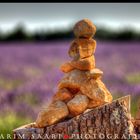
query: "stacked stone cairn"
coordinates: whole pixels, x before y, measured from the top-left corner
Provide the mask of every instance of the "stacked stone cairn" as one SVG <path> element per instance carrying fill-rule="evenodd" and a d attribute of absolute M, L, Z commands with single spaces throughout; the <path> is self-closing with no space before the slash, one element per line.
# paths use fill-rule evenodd
<path fill-rule="evenodd" d="M 64 120 L 67 119 L 71 118 L 80 114 L 84 112 L 85 110 L 103 105 L 103 104 L 112 102 L 112 96 L 111 94 L 104 84 L 101 79 L 103 72 L 99 69 L 96 68 L 95 63 L 95 59 L 94 55 L 96 47 L 96 42 L 93 38 L 94 34 L 95 36 L 96 29 L 95 25 L 89 20 L 87 19 L 83 19 L 75 24 L 73 31 L 76 38 L 73 40 L 70 46 L 68 53 L 69 55 L 72 59 L 71 61 L 67 62 L 60 67 L 61 71 L 64 72 L 64 77 L 59 81 L 58 85 L 58 89 L 54 96 L 53 96 L 51 101 L 50 104 L 43 108 L 42 109 L 39 113 L 35 123 L 35 127 L 43 127 L 51 125 Z"/>

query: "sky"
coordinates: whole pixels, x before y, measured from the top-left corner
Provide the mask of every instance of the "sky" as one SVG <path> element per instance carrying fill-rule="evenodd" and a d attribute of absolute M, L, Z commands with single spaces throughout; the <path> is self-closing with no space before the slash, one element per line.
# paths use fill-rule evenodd
<path fill-rule="evenodd" d="M 92 20 L 94 24 L 100 26 L 104 26 L 115 29 L 126 27 L 131 27 L 137 29 L 135 30 L 140 30 L 140 3 L 0 3 L 0 29 L 1 31 L 5 31 L 13 29 L 18 23 L 23 23 L 26 27 L 27 30 L 31 31 L 45 29 L 49 30 L 62 29 L 67 29 L 68 27 L 72 27 L 77 21 L 82 19 L 84 18 L 88 18 Z"/>

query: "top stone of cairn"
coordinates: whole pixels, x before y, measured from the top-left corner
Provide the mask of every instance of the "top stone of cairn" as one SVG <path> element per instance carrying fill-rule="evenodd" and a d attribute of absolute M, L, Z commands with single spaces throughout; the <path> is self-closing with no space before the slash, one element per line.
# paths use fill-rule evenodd
<path fill-rule="evenodd" d="M 96 31 L 96 26 L 92 23 L 93 22 L 88 19 L 84 19 L 82 20 L 81 20 L 75 24 L 74 28 L 73 29 L 74 33 L 77 38 L 92 38 L 94 35 Z"/>

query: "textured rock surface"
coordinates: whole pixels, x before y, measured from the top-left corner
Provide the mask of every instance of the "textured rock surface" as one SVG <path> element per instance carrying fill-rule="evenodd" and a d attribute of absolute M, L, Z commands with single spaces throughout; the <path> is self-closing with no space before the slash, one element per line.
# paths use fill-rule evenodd
<path fill-rule="evenodd" d="M 74 58 L 75 60 L 81 58 L 89 57 L 95 53 L 96 45 L 96 41 L 92 39 L 84 39 L 78 38 L 80 39 L 74 39 L 76 40 L 72 41 L 70 48 L 68 52 L 70 57 Z"/>
<path fill-rule="evenodd" d="M 68 72 L 70 73 L 65 73 L 63 78 L 59 81 L 58 85 L 58 89 L 66 88 L 75 89 L 79 89 L 80 91 L 80 87 L 82 83 L 86 80 L 87 80 L 87 77 L 84 71 L 82 71 L 75 69 L 75 70 Z"/>
<path fill-rule="evenodd" d="M 56 94 L 54 95 L 52 100 L 54 101 L 52 102 L 57 101 L 59 101 L 57 100 L 63 101 L 67 103 L 69 100 L 73 98 L 73 95 L 68 89 L 64 88 L 59 90 L 58 90 Z"/>
<path fill-rule="evenodd" d="M 130 98 L 131 97 L 127 96 L 116 100 L 111 103 L 101 106 L 97 108 L 87 110 L 82 114 L 78 116 L 68 120 L 64 120 L 63 122 L 46 127 L 42 128 L 33 128 L 34 124 L 33 123 L 13 130 L 14 135 L 14 139 L 21 139 L 21 136 L 24 136 L 24 139 L 32 139 L 30 138 L 39 139 L 44 139 L 42 138 L 49 139 L 71 139 L 69 138 L 78 139 L 129 139 L 135 139 L 136 135 L 134 127 L 131 121 L 130 106 Z"/>
<path fill-rule="evenodd" d="M 99 70 L 101 69 L 94 68 L 96 69 L 93 69 L 89 71 L 86 72 L 87 75 L 89 79 L 93 79 L 91 78 L 96 79 L 102 76 L 103 75 L 103 71 Z"/>
<path fill-rule="evenodd" d="M 97 101 L 106 102 L 111 102 L 112 100 L 112 96 L 110 92 L 108 90 L 104 84 L 100 79 L 95 80 L 93 79 L 89 79 L 91 80 L 87 80 L 83 82 L 81 87 L 80 88 L 81 92 L 85 95 L 86 95 L 91 99 L 96 101 L 97 99 Z"/>
<path fill-rule="evenodd" d="M 88 19 L 84 19 L 82 20 L 77 23 L 76 24 L 73 29 L 75 36 L 79 38 L 80 37 L 88 38 L 92 38 L 92 37 L 95 33 L 96 32 L 96 28 L 94 24 L 89 20 Z"/>
<path fill-rule="evenodd" d="M 61 101 L 57 101 L 50 104 L 50 105 L 45 108 L 42 108 L 41 112 L 39 113 L 36 121 L 36 126 L 39 127 L 44 127 L 44 126 L 53 124 L 61 120 L 67 116 L 68 116 L 69 112 L 67 107 L 65 103 Z"/>
<path fill-rule="evenodd" d="M 90 103 L 89 104 L 90 109 L 91 107 L 95 107 L 104 104 L 102 103 L 111 102 L 112 100 L 112 96 L 111 94 L 106 87 L 103 82 L 99 79 L 91 79 L 87 78 L 87 73 L 86 73 L 83 71 L 78 70 L 74 70 L 70 72 L 65 74 L 65 75 L 61 81 L 59 82 L 58 87 L 60 89 L 66 88 L 73 89 L 77 89 L 82 92 L 82 94 L 86 95 L 87 97 L 91 99 Z"/>
<path fill-rule="evenodd" d="M 86 110 L 89 102 L 89 100 L 87 96 L 79 94 L 80 95 L 77 95 L 71 100 L 67 103 L 68 108 L 70 113 L 70 115 L 74 116 L 78 115 Z"/>
<path fill-rule="evenodd" d="M 65 63 L 60 66 L 60 70 L 65 73 L 67 73 L 75 69 L 71 64 L 71 62 L 67 62 Z"/>
<path fill-rule="evenodd" d="M 60 70 L 63 72 L 67 73 L 75 69 L 78 69 L 83 71 L 90 70 L 94 69 L 95 67 L 95 60 L 94 56 L 89 56 L 91 57 L 84 58 L 80 58 L 77 60 L 73 60 L 69 62 L 67 62 L 62 65 L 61 64 Z"/>
<path fill-rule="evenodd" d="M 73 60 L 71 61 L 71 65 L 76 69 L 82 70 L 86 71 L 84 70 L 90 70 L 95 68 L 95 57 L 93 56 L 92 56 L 85 58 L 81 58 L 77 60 Z"/>
<path fill-rule="evenodd" d="M 79 49 L 79 45 L 74 41 L 76 40 L 72 41 L 72 42 L 69 49 L 68 53 L 71 58 L 73 58 L 73 60 L 78 60 L 80 58 Z"/>

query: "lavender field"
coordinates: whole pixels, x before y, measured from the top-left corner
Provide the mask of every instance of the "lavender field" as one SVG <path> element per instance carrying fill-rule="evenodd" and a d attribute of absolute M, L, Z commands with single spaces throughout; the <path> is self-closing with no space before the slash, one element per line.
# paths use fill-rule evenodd
<path fill-rule="evenodd" d="M 59 70 L 60 65 L 69 60 L 70 60 L 67 53 L 70 45 L 70 41 L 56 41 L 58 42 L 36 43 L 6 43 L 0 44 L 0 131 L 5 132 L 5 131 L 9 132 L 13 129 L 21 125 L 35 121 L 38 113 L 41 107 L 44 103 L 48 103 L 49 100 L 57 90 L 57 84 L 64 74 Z M 104 73 L 103 78 L 102 78 L 104 82 L 115 98 L 125 95 L 131 94 L 132 98 L 132 114 L 134 115 L 136 111 L 136 103 L 138 99 L 140 92 L 140 42 L 111 42 L 97 41 L 97 47 L 95 55 L 96 61 L 96 67 L 100 68 Z"/>

